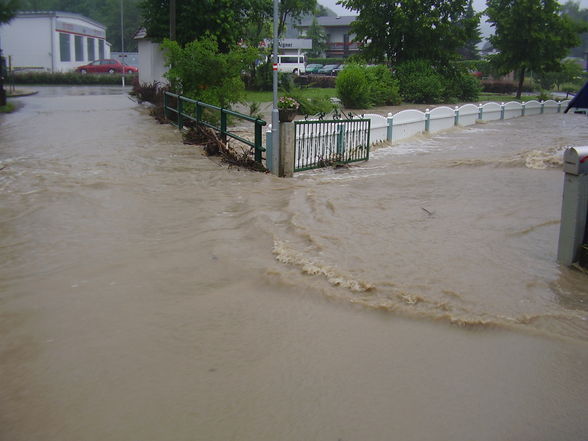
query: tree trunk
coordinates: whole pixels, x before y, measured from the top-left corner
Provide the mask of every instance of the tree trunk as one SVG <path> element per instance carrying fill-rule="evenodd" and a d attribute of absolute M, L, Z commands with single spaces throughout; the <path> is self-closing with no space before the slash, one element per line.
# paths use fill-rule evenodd
<path fill-rule="evenodd" d="M 519 81 L 517 90 L 516 99 L 520 99 L 521 97 L 523 86 L 525 75 L 525 69 L 526 68 L 522 67 L 519 73 Z"/>

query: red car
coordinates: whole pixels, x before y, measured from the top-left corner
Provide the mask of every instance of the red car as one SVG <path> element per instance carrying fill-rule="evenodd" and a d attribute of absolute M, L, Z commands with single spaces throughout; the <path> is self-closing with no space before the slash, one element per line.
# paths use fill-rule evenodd
<path fill-rule="evenodd" d="M 118 73 L 123 73 L 127 74 L 132 73 L 138 73 L 138 68 L 131 66 L 123 64 L 119 61 L 115 59 L 103 59 L 94 61 L 86 65 L 80 66 L 76 68 L 76 72 L 79 72 L 83 74 L 90 73 L 107 73 L 111 74 Z"/>

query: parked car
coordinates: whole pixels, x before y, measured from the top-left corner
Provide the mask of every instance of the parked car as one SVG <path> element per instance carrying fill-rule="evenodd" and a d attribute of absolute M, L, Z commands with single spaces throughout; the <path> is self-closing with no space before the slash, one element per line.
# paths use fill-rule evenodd
<path fill-rule="evenodd" d="M 317 73 L 319 74 L 328 75 L 334 75 L 333 71 L 340 66 L 337 64 L 333 64 L 331 65 L 326 65 L 319 69 Z"/>
<path fill-rule="evenodd" d="M 332 74 L 336 76 L 337 75 L 344 69 L 345 65 L 342 64 L 337 67 L 338 68 L 333 69 Z"/>
<path fill-rule="evenodd" d="M 318 73 L 318 70 L 323 67 L 323 64 L 308 64 L 306 67 L 306 73 L 309 74 L 313 74 Z"/>
<path fill-rule="evenodd" d="M 138 72 L 138 68 L 124 64 L 119 61 L 115 59 L 102 59 L 100 60 L 96 60 L 86 65 L 80 66 L 76 68 L 76 72 L 79 72 L 83 74 L 90 73 L 107 73 L 111 74 L 118 73 L 125 73 L 125 74 Z"/>

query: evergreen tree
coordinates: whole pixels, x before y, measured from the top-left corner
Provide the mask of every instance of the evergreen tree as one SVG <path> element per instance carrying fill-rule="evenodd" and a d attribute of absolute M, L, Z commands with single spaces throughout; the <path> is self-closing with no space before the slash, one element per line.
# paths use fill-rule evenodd
<path fill-rule="evenodd" d="M 323 55 L 327 48 L 327 34 L 323 27 L 319 25 L 317 18 L 313 16 L 313 20 L 306 33 L 306 38 L 312 39 L 312 50 L 308 51 L 307 55 L 315 58 L 323 56 Z"/>

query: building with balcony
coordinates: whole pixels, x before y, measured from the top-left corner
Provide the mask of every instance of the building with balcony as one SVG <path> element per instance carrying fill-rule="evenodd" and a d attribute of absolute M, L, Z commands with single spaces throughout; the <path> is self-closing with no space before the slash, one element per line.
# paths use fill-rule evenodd
<path fill-rule="evenodd" d="M 110 45 L 106 40 L 106 27 L 99 23 L 79 14 L 65 12 L 43 11 L 24 11 L 18 13 L 10 22 L 0 25 L 0 43 L 3 55 L 10 60 L 13 69 L 41 69 L 52 72 L 67 72 L 97 59 L 110 58 Z"/>
<path fill-rule="evenodd" d="M 359 52 L 359 45 L 353 41 L 354 35 L 351 31 L 351 25 L 357 17 L 355 16 L 323 16 L 317 18 L 318 24 L 323 27 L 327 35 L 327 48 L 324 55 L 328 58 L 346 58 Z M 303 20 L 297 27 L 301 35 L 305 35 L 312 23 L 313 17 L 310 17 Z"/>

